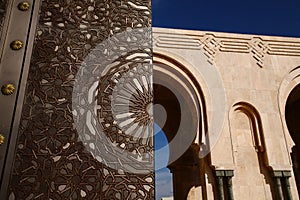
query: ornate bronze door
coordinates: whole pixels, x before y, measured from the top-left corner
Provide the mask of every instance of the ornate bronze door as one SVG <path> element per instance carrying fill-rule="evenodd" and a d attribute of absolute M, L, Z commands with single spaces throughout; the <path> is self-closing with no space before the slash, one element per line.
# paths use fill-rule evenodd
<path fill-rule="evenodd" d="M 154 199 L 153 145 L 152 138 L 152 119 L 149 111 L 152 100 L 151 68 L 151 2 L 147 0 L 134 0 L 130 1 L 116 0 L 4 0 L 0 2 L 1 26 L 1 52 L 0 75 L 1 94 L 0 99 L 1 112 L 0 119 L 0 141 L 1 199 L 137 199 Z"/>

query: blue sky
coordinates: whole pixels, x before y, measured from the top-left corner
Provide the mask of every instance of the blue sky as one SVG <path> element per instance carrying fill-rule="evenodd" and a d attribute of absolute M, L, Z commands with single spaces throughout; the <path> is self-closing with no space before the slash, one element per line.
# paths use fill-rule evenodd
<path fill-rule="evenodd" d="M 155 170 L 156 168 L 155 175 L 155 186 L 156 190 L 155 192 L 156 200 L 160 200 L 162 197 L 166 197 L 173 196 L 172 189 L 172 178 L 168 168 L 156 169 L 161 167 L 162 165 L 166 166 L 168 161 L 169 154 L 169 150 L 167 149 L 160 154 L 156 153 L 155 156 Z M 159 126 L 155 124 L 154 126 L 154 130 L 155 138 L 154 136 L 155 141 L 154 142 L 155 146 L 155 150 L 158 150 L 162 148 L 167 145 L 168 145 L 168 142 L 166 137 L 164 133 L 159 127 Z"/>
<path fill-rule="evenodd" d="M 163 27 L 211 31 L 258 34 L 267 35 L 289 36 L 300 37 L 300 0 L 226 0 L 211 0 L 207 1 L 199 0 L 152 0 L 153 24 L 154 27 Z"/>
<path fill-rule="evenodd" d="M 207 1 L 199 0 L 152 0 L 152 27 L 158 27 L 175 28 L 208 31 L 212 31 L 238 33 L 269 35 L 281 36 L 300 37 L 300 0 L 222 0 L 211 0 Z M 172 196 L 172 182 L 171 175 L 166 167 L 156 172 L 156 199 L 160 200 L 161 196 Z M 159 132 L 155 138 L 155 147 L 157 150 L 168 143 L 162 132 Z M 166 161 L 170 152 L 165 152 L 165 155 L 156 155 L 156 162 Z"/>

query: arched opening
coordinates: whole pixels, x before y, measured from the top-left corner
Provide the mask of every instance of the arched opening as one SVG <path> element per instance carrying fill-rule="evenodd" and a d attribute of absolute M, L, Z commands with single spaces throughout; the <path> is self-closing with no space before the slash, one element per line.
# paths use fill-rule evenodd
<path fill-rule="evenodd" d="M 154 124 L 154 150 L 158 150 L 163 148 L 163 150 L 158 153 L 155 154 L 155 199 L 160 200 L 163 198 L 173 197 L 173 188 L 172 175 L 170 171 L 167 167 L 169 158 L 169 153 L 168 140 L 165 134 L 161 128 L 156 124 Z"/>
<path fill-rule="evenodd" d="M 179 200 L 186 199 L 191 188 L 200 186 L 200 161 L 199 156 L 201 136 L 204 125 L 202 115 L 203 110 L 199 98 L 200 94 L 190 77 L 186 72 L 177 65 L 170 66 L 164 63 L 156 62 L 154 64 L 153 78 L 154 96 L 154 121 L 160 126 L 168 141 L 169 155 L 167 166 L 170 170 L 172 174 L 173 188 L 173 194 L 174 200 Z M 158 109 L 158 112 L 155 108 L 155 105 L 163 106 L 165 114 Z"/>
<path fill-rule="evenodd" d="M 165 108 L 167 115 L 166 121 L 162 128 L 163 132 L 164 132 L 169 143 L 169 148 L 170 152 L 168 164 L 167 166 L 170 170 L 172 174 L 173 180 L 173 185 L 174 199 L 186 199 L 189 189 L 197 183 L 197 176 L 199 172 L 199 168 L 197 168 L 199 160 L 198 156 L 197 145 L 193 143 L 197 133 L 190 129 L 193 125 L 193 121 L 191 116 L 189 116 L 188 112 L 184 112 L 185 118 L 190 120 L 191 123 L 187 123 L 184 125 L 186 130 L 184 132 L 176 142 L 172 143 L 172 142 L 178 133 L 180 125 L 182 121 L 181 117 L 181 107 L 185 102 L 181 101 L 179 102 L 177 98 L 171 90 L 161 85 L 154 84 L 154 103 L 161 105 Z M 157 114 L 154 109 L 154 116 L 160 117 L 158 112 Z"/>
<path fill-rule="evenodd" d="M 300 194 L 300 143 L 300 93 L 300 84 L 298 84 L 290 93 L 287 99 L 286 105 L 285 108 L 285 113 L 286 123 L 290 134 L 292 139 L 295 144 L 295 145 L 292 149 L 291 158 L 292 156 L 293 168 L 296 182 L 299 196 Z"/>

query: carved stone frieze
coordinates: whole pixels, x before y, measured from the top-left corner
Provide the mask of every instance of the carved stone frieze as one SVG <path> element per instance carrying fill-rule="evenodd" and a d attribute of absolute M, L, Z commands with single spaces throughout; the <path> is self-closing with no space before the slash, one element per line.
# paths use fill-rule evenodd
<path fill-rule="evenodd" d="M 240 35 L 235 37 L 234 34 L 228 34 L 225 36 L 218 34 L 208 32 L 206 33 L 202 32 L 195 34 L 187 34 L 178 32 L 174 34 L 159 33 L 158 31 L 154 39 L 154 46 L 165 48 L 192 49 L 202 49 L 207 57 L 209 62 L 213 64 L 217 55 L 223 52 L 245 53 L 249 53 L 256 60 L 258 67 L 263 67 L 265 56 L 270 55 L 300 56 L 300 42 L 296 42 L 288 39 L 280 41 L 269 39 L 263 36 L 245 35 L 242 38 Z"/>

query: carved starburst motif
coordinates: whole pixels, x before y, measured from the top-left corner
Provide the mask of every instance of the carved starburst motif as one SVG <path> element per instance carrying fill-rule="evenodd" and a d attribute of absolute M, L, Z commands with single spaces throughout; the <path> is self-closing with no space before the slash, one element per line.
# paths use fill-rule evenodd
<path fill-rule="evenodd" d="M 153 133 L 153 128 L 152 105 L 153 100 L 152 77 L 152 67 L 146 62 L 142 60 L 138 64 L 133 64 L 131 61 L 126 63 L 125 58 L 120 64 L 106 73 L 106 76 L 102 77 L 98 90 L 97 103 L 100 107 L 97 111 L 98 118 L 105 133 L 109 138 L 121 148 L 131 150 L 138 148 L 142 145 L 146 145 L 150 148 L 142 151 L 150 151 L 153 145 L 153 141 L 152 137 Z"/>
<path fill-rule="evenodd" d="M 144 138 L 151 137 L 151 133 L 153 124 L 152 109 L 153 96 L 150 71 L 148 66 L 140 66 L 134 68 L 123 74 L 114 88 L 114 91 L 112 97 L 112 108 L 115 120 L 119 127 L 128 135 L 134 136 L 136 138 Z"/>

